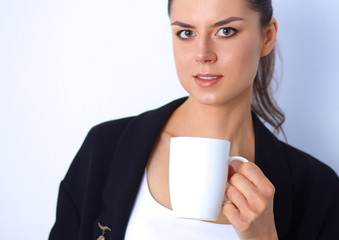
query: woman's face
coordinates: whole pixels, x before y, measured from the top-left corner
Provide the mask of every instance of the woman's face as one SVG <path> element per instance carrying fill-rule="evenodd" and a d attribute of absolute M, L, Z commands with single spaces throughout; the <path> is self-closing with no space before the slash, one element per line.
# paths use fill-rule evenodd
<path fill-rule="evenodd" d="M 185 90 L 196 100 L 204 104 L 220 105 L 234 101 L 250 101 L 251 97 L 252 85 L 257 72 L 259 61 L 262 54 L 262 50 L 264 39 L 260 24 L 259 14 L 248 8 L 244 0 L 174 0 L 171 10 L 170 16 L 173 34 L 173 45 L 174 55 L 178 77 Z"/>

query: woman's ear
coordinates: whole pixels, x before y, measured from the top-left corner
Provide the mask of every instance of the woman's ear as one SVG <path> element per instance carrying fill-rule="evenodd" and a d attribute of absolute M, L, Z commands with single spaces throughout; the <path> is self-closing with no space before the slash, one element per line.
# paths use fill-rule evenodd
<path fill-rule="evenodd" d="M 268 25 L 264 31 L 264 40 L 262 49 L 261 53 L 261 57 L 267 56 L 272 50 L 276 42 L 276 41 L 278 26 L 276 19 L 273 16 Z"/>

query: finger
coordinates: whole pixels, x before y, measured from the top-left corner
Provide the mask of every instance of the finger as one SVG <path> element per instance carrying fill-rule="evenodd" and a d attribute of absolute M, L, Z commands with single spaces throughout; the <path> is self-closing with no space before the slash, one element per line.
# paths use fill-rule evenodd
<path fill-rule="evenodd" d="M 236 172 L 233 166 L 229 165 L 228 177 L 228 181 L 230 181 L 230 179 Z"/>
<path fill-rule="evenodd" d="M 238 189 L 231 185 L 231 186 L 228 187 L 226 191 L 226 195 L 227 199 L 231 201 L 234 205 L 241 213 L 245 212 L 249 210 L 248 205 L 248 203 L 245 197 L 244 196 Z"/>
<path fill-rule="evenodd" d="M 232 202 L 226 202 L 223 207 L 222 210 L 223 213 L 231 223 L 232 225 L 237 221 L 238 221 L 240 214 L 240 212 Z"/>
<path fill-rule="evenodd" d="M 237 173 L 233 175 L 233 177 L 229 180 L 233 187 L 234 187 L 243 195 L 246 200 L 248 204 L 248 208 L 252 210 L 257 213 L 259 213 L 266 209 L 269 201 L 267 197 L 262 194 L 255 185 L 251 182 L 244 176 L 241 174 Z"/>
<path fill-rule="evenodd" d="M 239 173 L 235 173 L 230 179 L 230 184 L 236 188 L 244 197 L 249 204 L 251 205 L 255 202 L 254 201 L 258 196 L 258 190 L 256 186 L 243 175 Z"/>
<path fill-rule="evenodd" d="M 271 196 L 273 192 L 274 195 L 274 186 L 264 174 L 258 166 L 257 167 L 254 163 L 248 162 L 250 163 L 245 163 L 240 166 L 238 170 L 238 173 L 242 174 L 244 176 L 250 181 L 254 184 L 257 189 L 266 196 Z"/>

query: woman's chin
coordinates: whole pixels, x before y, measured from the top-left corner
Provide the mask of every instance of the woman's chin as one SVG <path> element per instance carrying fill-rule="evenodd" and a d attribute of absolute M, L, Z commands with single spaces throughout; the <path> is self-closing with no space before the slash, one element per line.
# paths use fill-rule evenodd
<path fill-rule="evenodd" d="M 223 105 L 225 103 L 225 99 L 222 99 L 214 94 L 209 94 L 197 95 L 193 94 L 192 96 L 190 93 L 190 98 L 196 102 L 200 104 L 214 106 Z"/>

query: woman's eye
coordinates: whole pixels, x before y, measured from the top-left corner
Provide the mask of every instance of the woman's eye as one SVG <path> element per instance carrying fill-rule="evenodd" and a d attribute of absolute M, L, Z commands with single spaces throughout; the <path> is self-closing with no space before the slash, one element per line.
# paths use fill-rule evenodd
<path fill-rule="evenodd" d="M 177 34 L 178 37 L 182 39 L 187 39 L 193 36 L 195 36 L 195 33 L 193 31 L 189 30 L 181 30 L 183 31 L 179 31 Z"/>
<path fill-rule="evenodd" d="M 238 32 L 236 31 L 238 30 L 231 28 L 222 28 L 217 31 L 217 35 L 221 36 L 222 37 L 230 37 Z"/>

